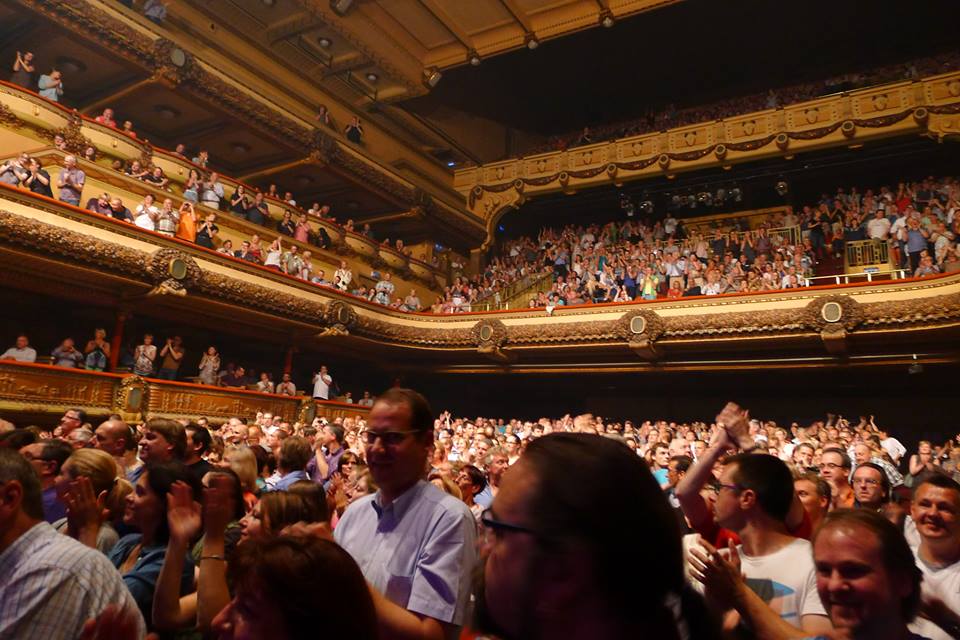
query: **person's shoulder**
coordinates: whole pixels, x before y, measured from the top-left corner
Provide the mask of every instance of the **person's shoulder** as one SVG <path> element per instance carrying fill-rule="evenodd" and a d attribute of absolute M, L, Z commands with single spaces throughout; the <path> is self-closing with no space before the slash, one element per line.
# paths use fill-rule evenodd
<path fill-rule="evenodd" d="M 473 518 L 468 506 L 461 500 L 450 494 L 440 489 L 431 483 L 425 483 L 420 496 L 421 500 L 427 501 L 435 505 L 438 510 L 443 513 L 455 516 L 462 516 L 465 514 L 471 518 Z"/>

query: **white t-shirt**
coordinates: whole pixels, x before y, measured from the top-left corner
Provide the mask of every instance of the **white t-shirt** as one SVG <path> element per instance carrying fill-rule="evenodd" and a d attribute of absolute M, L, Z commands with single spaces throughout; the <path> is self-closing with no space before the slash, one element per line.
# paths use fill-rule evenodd
<path fill-rule="evenodd" d="M 917 565 L 923 573 L 923 579 L 921 585 L 923 598 L 934 597 L 944 602 L 949 609 L 955 612 L 960 611 L 960 562 L 938 569 L 931 568 L 918 556 L 918 549 L 914 549 Z M 908 626 L 911 631 L 932 640 L 952 640 L 955 638 L 944 631 L 934 623 L 919 616 Z"/>
<path fill-rule="evenodd" d="M 827 615 L 817 592 L 815 568 L 812 555 L 812 547 L 809 541 L 799 538 L 774 553 L 759 557 L 752 557 L 745 554 L 742 549 L 742 545 L 737 548 L 741 561 L 741 568 L 751 589 L 789 624 L 800 627 L 803 615 Z"/>
<path fill-rule="evenodd" d="M 317 373 L 314 377 L 314 382 L 313 397 L 326 400 L 329 399 L 329 390 L 332 383 L 332 377 L 327 374 L 321 375 Z"/>

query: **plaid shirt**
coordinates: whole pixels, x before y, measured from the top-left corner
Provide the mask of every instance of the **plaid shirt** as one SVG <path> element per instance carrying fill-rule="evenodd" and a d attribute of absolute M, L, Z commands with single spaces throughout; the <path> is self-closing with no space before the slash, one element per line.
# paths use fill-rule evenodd
<path fill-rule="evenodd" d="M 145 626 L 136 604 L 117 571 L 103 554 L 55 531 L 49 523 L 40 522 L 24 533 L 0 554 L 0 640 L 72 640 L 79 637 L 85 620 L 98 616 L 109 603 L 116 603 L 138 620 L 138 637 L 144 637 Z"/>

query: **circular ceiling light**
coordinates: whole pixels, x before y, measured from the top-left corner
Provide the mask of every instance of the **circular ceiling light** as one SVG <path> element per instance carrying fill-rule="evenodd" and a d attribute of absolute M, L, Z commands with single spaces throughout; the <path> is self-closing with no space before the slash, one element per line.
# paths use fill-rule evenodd
<path fill-rule="evenodd" d="M 329 38 L 325 37 L 320 37 L 318 41 L 319 46 L 325 49 L 330 47 L 332 45 L 332 41 Z"/>
<path fill-rule="evenodd" d="M 372 72 L 368 72 L 366 75 L 366 79 L 370 82 L 375 83 L 379 80 L 379 76 L 377 74 Z"/>

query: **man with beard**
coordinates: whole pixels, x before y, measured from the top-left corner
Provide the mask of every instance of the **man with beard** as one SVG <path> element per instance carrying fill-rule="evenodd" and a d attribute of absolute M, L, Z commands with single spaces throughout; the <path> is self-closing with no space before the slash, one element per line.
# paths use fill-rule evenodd
<path fill-rule="evenodd" d="M 922 591 L 923 595 L 922 616 L 910 627 L 913 631 L 934 640 L 943 640 L 960 637 L 960 484 L 945 475 L 931 474 L 924 478 L 915 491 L 911 509 L 911 516 L 920 539 L 920 545 L 914 549 L 917 564 L 923 573 Z"/>
<path fill-rule="evenodd" d="M 719 637 L 700 599 L 685 585 L 679 531 L 664 496 L 644 461 L 616 440 L 583 433 L 557 433 L 533 441 L 518 462 L 506 471 L 492 507 L 483 514 L 485 565 L 477 597 L 479 630 L 507 640 L 555 638 L 600 640 L 643 637 L 670 640 L 681 637 L 677 627 L 686 626 L 687 637 L 699 639 Z M 652 553 L 623 553 L 624 548 L 638 546 Z"/>
<path fill-rule="evenodd" d="M 368 467 L 379 490 L 356 501 L 347 508 L 335 529 L 335 538 L 356 560 L 371 588 L 382 638 L 438 640 L 457 638 L 469 604 L 470 584 L 476 561 L 476 525 L 473 515 L 464 503 L 424 480 L 430 452 L 433 448 L 433 415 L 425 397 L 409 389 L 393 388 L 378 397 L 369 414 L 366 430 L 360 434 L 365 439 Z"/>

